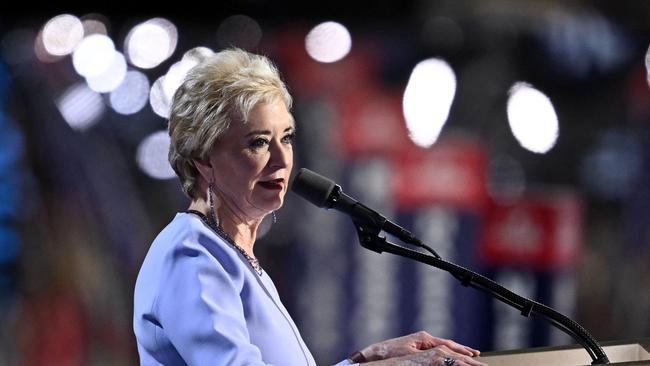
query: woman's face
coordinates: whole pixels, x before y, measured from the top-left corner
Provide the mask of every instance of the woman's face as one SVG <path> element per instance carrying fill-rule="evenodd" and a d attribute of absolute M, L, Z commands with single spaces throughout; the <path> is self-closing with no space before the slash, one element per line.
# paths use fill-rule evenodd
<path fill-rule="evenodd" d="M 284 103 L 280 100 L 271 102 L 258 104 L 251 112 L 247 123 L 233 123 L 227 132 L 221 138 L 209 155 L 210 162 L 213 168 L 214 190 L 223 205 L 235 215 L 244 215 L 244 218 L 251 219 L 259 218 L 281 207 L 287 189 L 293 162 L 293 142 L 296 133 L 293 120 Z"/>

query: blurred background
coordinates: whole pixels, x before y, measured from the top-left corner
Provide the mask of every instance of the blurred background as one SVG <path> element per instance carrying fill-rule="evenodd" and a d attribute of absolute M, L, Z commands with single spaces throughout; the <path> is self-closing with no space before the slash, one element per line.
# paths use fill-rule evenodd
<path fill-rule="evenodd" d="M 169 140 L 165 132 L 170 98 L 185 74 L 203 56 L 232 45 L 268 55 L 277 63 L 295 98 L 294 113 L 298 128 L 295 167 L 308 167 L 340 183 L 344 191 L 412 231 L 444 257 L 490 277 L 511 290 L 551 306 L 579 322 L 600 341 L 650 337 L 650 270 L 649 261 L 650 185 L 650 1 L 414 0 L 361 4 L 345 1 L 279 3 L 263 0 L 217 3 L 210 8 L 151 7 L 129 13 L 125 4 L 113 3 L 0 15 L 0 361 L 2 365 L 132 365 L 138 362 L 131 324 L 133 283 L 152 238 L 188 203 L 166 160 Z M 361 248 L 350 220 L 339 213 L 320 210 L 289 193 L 275 224 L 268 222 L 255 250 L 264 268 L 270 273 L 319 364 L 332 364 L 367 344 L 421 329 L 486 351 L 576 343 L 539 318 L 530 319 L 478 292 L 461 286 L 451 275 L 430 266 Z"/>

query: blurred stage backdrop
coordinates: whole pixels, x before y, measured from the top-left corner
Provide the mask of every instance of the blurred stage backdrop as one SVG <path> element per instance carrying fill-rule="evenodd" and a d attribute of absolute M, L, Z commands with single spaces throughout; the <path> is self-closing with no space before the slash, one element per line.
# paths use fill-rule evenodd
<path fill-rule="evenodd" d="M 166 160 L 169 140 L 165 132 L 170 96 L 199 57 L 232 45 L 266 54 L 276 61 L 294 96 L 298 136 L 295 166 L 309 168 L 340 182 L 344 191 L 407 228 L 448 259 L 490 277 L 511 290 L 551 306 L 578 321 L 600 341 L 650 336 L 650 270 L 649 261 L 650 185 L 650 53 L 650 1 L 580 1 L 458 0 L 374 2 L 366 6 L 334 1 L 324 5 L 249 0 L 216 5 L 216 11 L 159 9 L 128 13 L 115 7 L 91 7 L 4 15 L 0 23 L 0 365 L 133 365 L 138 361 L 131 326 L 133 284 L 143 256 L 157 232 L 188 204 Z M 351 220 L 339 213 L 318 210 L 290 192 L 276 224 L 268 224 L 255 249 L 263 265 L 271 274 L 319 364 L 333 363 L 369 343 L 423 329 L 485 351 L 575 343 L 543 320 L 523 318 L 518 312 L 472 289 L 462 287 L 452 276 L 438 269 L 387 254 L 371 253 L 359 245 Z"/>

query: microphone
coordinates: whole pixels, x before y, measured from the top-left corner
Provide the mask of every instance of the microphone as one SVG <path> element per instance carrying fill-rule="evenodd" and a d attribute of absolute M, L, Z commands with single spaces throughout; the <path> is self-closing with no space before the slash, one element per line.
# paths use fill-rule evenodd
<path fill-rule="evenodd" d="M 383 216 L 377 212 L 371 209 L 342 191 L 341 187 L 331 180 L 312 171 L 305 168 L 301 168 L 292 183 L 291 190 L 318 207 L 329 209 L 334 209 L 349 215 L 355 223 L 366 229 L 373 229 L 391 234 L 406 243 L 418 245 L 423 243 L 407 230 L 388 220 Z"/>

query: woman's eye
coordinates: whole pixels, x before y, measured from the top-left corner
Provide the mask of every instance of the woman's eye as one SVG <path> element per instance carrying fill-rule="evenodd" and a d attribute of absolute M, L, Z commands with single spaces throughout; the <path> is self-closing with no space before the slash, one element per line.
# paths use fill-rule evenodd
<path fill-rule="evenodd" d="M 295 133 L 291 133 L 291 134 L 286 135 L 282 138 L 282 142 L 286 144 L 293 144 L 293 143 L 295 139 Z"/>
<path fill-rule="evenodd" d="M 260 148 L 266 146 L 268 143 L 269 142 L 265 139 L 261 138 L 257 138 L 251 142 L 251 147 L 254 148 Z"/>

